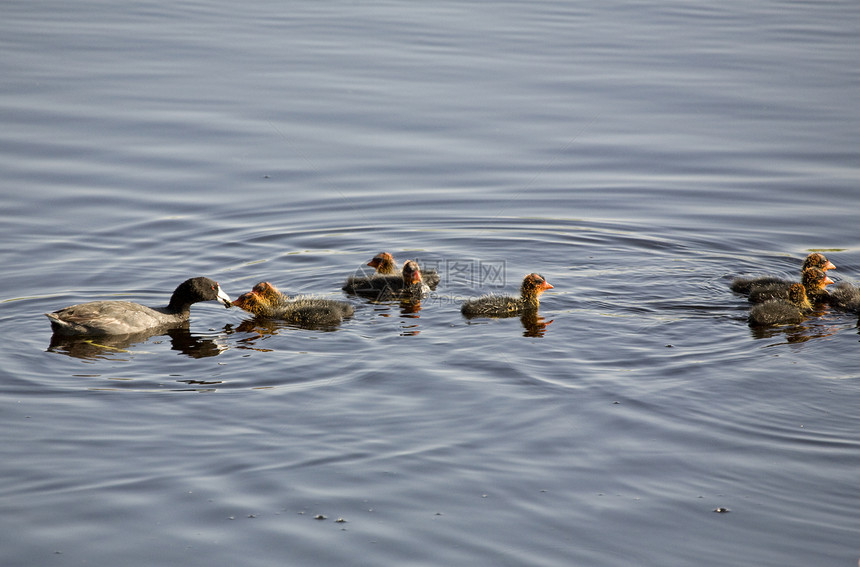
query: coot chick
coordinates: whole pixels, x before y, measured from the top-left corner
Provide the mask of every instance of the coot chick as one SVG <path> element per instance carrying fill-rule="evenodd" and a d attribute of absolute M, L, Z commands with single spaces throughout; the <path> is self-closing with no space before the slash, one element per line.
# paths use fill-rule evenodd
<path fill-rule="evenodd" d="M 408 260 L 404 264 L 400 274 L 377 274 L 367 277 L 350 276 L 342 289 L 346 292 L 378 300 L 408 300 L 417 301 L 424 297 L 430 290 L 429 286 L 425 283 L 419 266 L 414 260 Z"/>
<path fill-rule="evenodd" d="M 367 265 L 374 268 L 376 275 L 396 275 L 398 272 L 394 258 L 389 252 L 379 252 Z M 433 269 L 422 270 L 422 280 L 431 290 L 435 290 L 441 279 L 437 271 Z"/>
<path fill-rule="evenodd" d="M 310 327 L 325 327 L 338 325 L 344 318 L 351 317 L 354 312 L 353 307 L 348 303 L 331 299 L 300 297 L 291 299 L 282 293 L 271 283 L 264 281 L 255 285 L 250 292 L 241 295 L 233 304 L 257 317 L 265 319 L 280 319 L 296 325 Z"/>
<path fill-rule="evenodd" d="M 828 301 L 829 295 L 825 288 L 829 284 L 834 283 L 823 270 L 813 267 L 805 269 L 802 273 L 801 283 L 805 286 L 807 297 L 814 303 L 820 303 Z M 784 298 L 792 284 L 787 282 L 780 282 L 767 285 L 754 286 L 750 291 L 749 301 L 753 303 L 761 303 L 768 300 Z"/>
<path fill-rule="evenodd" d="M 747 294 L 751 293 L 754 288 L 782 284 L 787 288 L 794 282 L 773 276 L 763 276 L 754 278 L 738 277 L 733 280 L 730 286 L 731 290 L 738 293 Z M 808 268 L 813 267 L 825 271 L 836 268 L 822 253 L 814 252 L 807 256 L 801 268 L 801 273 Z"/>
<path fill-rule="evenodd" d="M 154 329 L 172 327 L 186 323 L 190 316 L 190 306 L 196 302 L 215 300 L 221 301 L 228 309 L 232 304 L 226 293 L 222 291 L 218 283 L 206 277 L 190 278 L 178 286 L 172 295 L 169 303 L 166 307 L 152 308 L 128 301 L 108 300 L 89 302 L 71 306 L 45 315 L 51 320 L 53 332 L 62 335 L 117 335 L 141 333 Z"/>
<path fill-rule="evenodd" d="M 520 315 L 529 312 L 536 312 L 539 307 L 539 296 L 546 290 L 554 288 L 542 276 L 533 272 L 525 277 L 521 286 L 521 297 L 517 298 L 509 296 L 488 295 L 467 301 L 461 306 L 461 312 L 466 318 L 485 317 L 500 318 Z"/>
<path fill-rule="evenodd" d="M 803 264 L 801 271 L 802 271 L 810 267 L 814 267 L 826 272 L 828 270 L 837 268 L 832 262 L 830 262 L 822 253 L 816 252 L 808 255 Z"/>
<path fill-rule="evenodd" d="M 792 284 L 784 298 L 780 299 L 771 299 L 753 306 L 750 311 L 749 318 L 749 325 L 758 326 L 801 323 L 806 317 L 806 313 L 812 310 L 812 306 L 808 299 L 806 290 L 802 284 Z"/>
<path fill-rule="evenodd" d="M 385 275 L 392 275 L 397 274 L 397 269 L 395 261 L 392 255 L 387 252 L 381 252 L 369 261 L 367 265 L 374 268 L 376 274 Z"/>
<path fill-rule="evenodd" d="M 853 284 L 848 282 L 843 281 L 837 283 L 829 293 L 829 304 L 835 308 L 843 311 L 856 312 L 860 312 L 860 288 Z"/>

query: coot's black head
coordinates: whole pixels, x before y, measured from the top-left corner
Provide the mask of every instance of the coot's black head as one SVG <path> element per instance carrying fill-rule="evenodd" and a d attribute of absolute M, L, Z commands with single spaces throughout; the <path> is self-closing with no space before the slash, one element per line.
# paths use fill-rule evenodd
<path fill-rule="evenodd" d="M 204 301 L 217 300 L 221 302 L 228 308 L 232 306 L 229 296 L 222 290 L 217 282 L 205 277 L 195 277 L 187 280 L 178 286 L 174 292 L 170 302 L 169 307 L 178 310 L 182 310 L 194 303 Z"/>

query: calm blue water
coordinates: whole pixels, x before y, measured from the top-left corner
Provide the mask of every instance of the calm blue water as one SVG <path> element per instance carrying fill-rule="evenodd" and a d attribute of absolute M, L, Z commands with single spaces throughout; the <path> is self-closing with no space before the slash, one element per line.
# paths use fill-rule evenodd
<path fill-rule="evenodd" d="M 733 274 L 794 275 L 809 250 L 823 250 L 836 266 L 834 280 L 860 281 L 860 110 L 860 5 L 854 2 L 728 2 L 709 7 L 690 2 L 498 2 L 374 3 L 11 1 L 0 6 L 0 237 L 0 337 L 0 562 L 5 566 L 60 565 L 644 565 L 856 565 L 860 554 L 857 473 L 860 462 L 860 349 L 857 317 L 824 309 L 801 325 L 754 332 L 746 325 L 747 302 L 727 289 Z M 163 305 L 178 282 L 200 274 L 217 279 L 232 298 L 267 279 L 287 292 L 347 299 L 357 314 L 332 333 L 261 323 L 214 303 L 194 305 L 190 330 L 127 343 L 106 340 L 54 344 L 44 312 L 103 297 Z M 440 288 L 417 309 L 344 297 L 340 284 L 381 249 L 440 269 Z M 539 271 L 555 288 L 544 294 L 538 330 L 513 319 L 465 321 L 458 311 L 462 300 L 487 292 L 515 292 L 524 274 Z"/>

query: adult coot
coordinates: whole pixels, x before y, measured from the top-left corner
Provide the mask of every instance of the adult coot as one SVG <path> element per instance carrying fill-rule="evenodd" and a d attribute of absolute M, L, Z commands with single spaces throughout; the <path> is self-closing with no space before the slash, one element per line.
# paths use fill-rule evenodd
<path fill-rule="evenodd" d="M 181 325 L 189 320 L 191 305 L 200 301 L 219 300 L 227 307 L 231 307 L 231 300 L 215 281 L 205 277 L 190 278 L 177 287 L 166 307 L 152 308 L 132 302 L 112 300 L 94 301 L 71 306 L 57 311 L 44 314 L 50 319 L 54 333 L 65 335 L 115 335 L 139 333 L 162 327 L 166 328 Z"/>

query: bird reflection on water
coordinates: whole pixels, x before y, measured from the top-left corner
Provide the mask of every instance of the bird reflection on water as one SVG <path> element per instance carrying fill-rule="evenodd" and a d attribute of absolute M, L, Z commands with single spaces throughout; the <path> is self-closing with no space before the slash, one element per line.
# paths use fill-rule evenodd
<path fill-rule="evenodd" d="M 85 360 L 92 360 L 114 358 L 122 358 L 125 353 L 129 359 L 134 353 L 130 348 L 137 344 L 146 342 L 153 337 L 165 335 L 170 338 L 171 349 L 193 358 L 205 358 L 219 355 L 229 348 L 215 339 L 192 334 L 188 326 L 181 326 L 162 330 L 124 335 L 111 335 L 94 337 L 53 334 L 47 351 Z"/>

